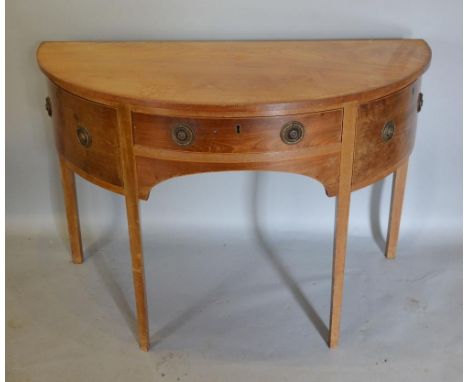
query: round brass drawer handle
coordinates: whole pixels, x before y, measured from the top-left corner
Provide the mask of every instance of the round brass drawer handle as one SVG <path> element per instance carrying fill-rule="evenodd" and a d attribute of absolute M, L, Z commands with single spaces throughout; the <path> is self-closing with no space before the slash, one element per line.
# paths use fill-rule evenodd
<path fill-rule="evenodd" d="M 396 129 L 396 125 L 394 121 L 392 120 L 387 122 L 386 122 L 382 130 L 381 135 L 382 139 L 384 142 L 388 142 L 394 135 Z"/>
<path fill-rule="evenodd" d="M 304 126 L 301 122 L 295 121 L 290 121 L 282 127 L 280 135 L 283 142 L 287 144 L 295 144 L 299 142 L 303 139 L 304 135 Z"/>
<path fill-rule="evenodd" d="M 184 123 L 180 123 L 172 129 L 172 138 L 175 143 L 180 146 L 187 146 L 191 144 L 193 140 L 194 136 L 194 134 L 191 128 L 188 124 Z"/>
<path fill-rule="evenodd" d="M 87 148 L 91 146 L 92 142 L 92 138 L 89 132 L 85 127 L 79 126 L 76 131 L 79 143 L 83 146 Z"/>

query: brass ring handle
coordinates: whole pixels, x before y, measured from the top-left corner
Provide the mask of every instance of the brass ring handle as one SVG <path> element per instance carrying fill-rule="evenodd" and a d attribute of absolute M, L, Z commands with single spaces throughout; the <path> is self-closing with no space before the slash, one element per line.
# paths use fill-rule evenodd
<path fill-rule="evenodd" d="M 52 107 L 50 97 L 46 97 L 45 104 L 45 108 L 50 118 L 51 115 L 52 117 Z"/>
<path fill-rule="evenodd" d="M 172 138 L 175 143 L 180 146 L 186 146 L 190 145 L 193 141 L 194 137 L 194 134 L 192 128 L 186 123 L 180 123 L 172 129 Z"/>
<path fill-rule="evenodd" d="M 418 95 L 417 112 L 420 112 L 422 108 L 424 102 L 423 97 L 423 93 L 420 92 Z"/>
<path fill-rule="evenodd" d="M 290 145 L 295 144 L 299 142 L 303 139 L 304 133 L 304 126 L 301 122 L 295 121 L 290 121 L 282 127 L 280 135 L 283 142 Z"/>
<path fill-rule="evenodd" d="M 92 138 L 89 132 L 85 127 L 79 126 L 76 131 L 79 143 L 83 146 L 87 148 L 91 146 L 92 142 Z"/>
<path fill-rule="evenodd" d="M 396 125 L 394 121 L 392 120 L 387 122 L 386 122 L 382 130 L 381 135 L 382 138 L 384 142 L 388 142 L 394 135 L 396 129 Z"/>

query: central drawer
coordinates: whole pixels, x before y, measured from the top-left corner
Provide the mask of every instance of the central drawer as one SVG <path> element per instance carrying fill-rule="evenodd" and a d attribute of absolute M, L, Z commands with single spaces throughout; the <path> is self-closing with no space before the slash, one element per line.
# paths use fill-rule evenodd
<path fill-rule="evenodd" d="M 144 146 L 157 149 L 212 153 L 263 153 L 312 148 L 341 142 L 342 118 L 342 109 L 315 113 L 268 117 L 242 118 L 218 118 L 214 119 L 200 118 L 171 117 L 137 113 L 133 113 L 133 138 L 136 145 Z"/>

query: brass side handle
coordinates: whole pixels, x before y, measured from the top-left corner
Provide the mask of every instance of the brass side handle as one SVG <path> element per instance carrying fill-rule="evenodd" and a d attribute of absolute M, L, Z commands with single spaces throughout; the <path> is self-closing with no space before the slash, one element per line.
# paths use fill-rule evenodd
<path fill-rule="evenodd" d="M 185 123 L 180 123 L 172 129 L 172 138 L 175 143 L 180 146 L 186 146 L 190 145 L 193 141 L 194 137 L 194 134 L 192 129 L 189 124 Z"/>
<path fill-rule="evenodd" d="M 78 128 L 76 130 L 77 137 L 80 144 L 85 147 L 87 148 L 91 146 L 92 142 L 92 138 L 90 133 L 89 132 L 86 128 L 82 126 L 78 126 Z"/>
<path fill-rule="evenodd" d="M 395 134 L 396 126 L 395 122 L 392 120 L 387 122 L 386 122 L 382 130 L 381 135 L 383 141 L 386 142 L 393 138 L 394 134 Z"/>
<path fill-rule="evenodd" d="M 417 110 L 418 114 L 421 110 L 424 102 L 423 97 L 423 93 L 420 92 L 418 95 Z"/>
<path fill-rule="evenodd" d="M 289 145 L 298 143 L 303 139 L 304 135 L 304 126 L 301 122 L 295 121 L 290 121 L 283 126 L 280 133 L 281 138 L 284 143 Z"/>
<path fill-rule="evenodd" d="M 45 108 L 50 118 L 52 115 L 52 107 L 50 97 L 47 96 L 45 100 Z"/>

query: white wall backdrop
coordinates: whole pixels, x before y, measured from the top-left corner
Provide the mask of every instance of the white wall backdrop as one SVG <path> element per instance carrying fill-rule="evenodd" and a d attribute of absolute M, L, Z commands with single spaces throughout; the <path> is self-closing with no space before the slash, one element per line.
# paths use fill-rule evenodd
<path fill-rule="evenodd" d="M 462 1 L 395 0 L 391 1 L 357 0 L 352 2 L 332 0 L 292 0 L 288 1 L 252 0 L 221 1 L 159 0 L 90 0 L 72 1 L 50 0 L 6 0 L 6 211 L 8 232 L 40 233 L 54 230 L 63 233 L 64 215 L 50 120 L 45 113 L 46 80 L 37 67 L 35 53 L 38 44 L 44 40 L 229 39 L 319 39 L 342 38 L 425 38 L 433 49 L 433 62 L 423 79 L 424 107 L 419 116 L 416 146 L 410 164 L 402 228 L 402 236 L 412 232 L 422 236 L 446 230 L 461 234 L 462 203 Z M 296 175 L 277 173 L 218 173 L 191 176 L 171 180 L 155 188 L 149 201 L 141 203 L 144 226 L 154 228 L 174 228 L 205 227 L 250 230 L 255 213 L 263 225 L 282 230 L 306 230 L 333 229 L 334 199 L 327 198 L 319 182 Z M 78 187 L 81 215 L 84 234 L 98 235 L 103 231 L 125 226 L 125 212 L 122 198 L 79 180 Z M 371 222 L 386 221 L 391 182 L 388 178 L 384 183 L 353 193 L 350 230 L 351 234 L 371 234 Z"/>

